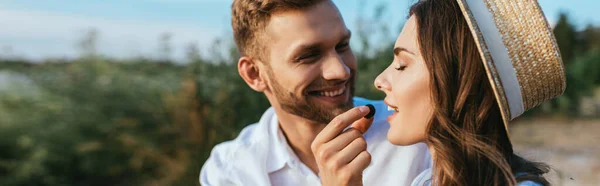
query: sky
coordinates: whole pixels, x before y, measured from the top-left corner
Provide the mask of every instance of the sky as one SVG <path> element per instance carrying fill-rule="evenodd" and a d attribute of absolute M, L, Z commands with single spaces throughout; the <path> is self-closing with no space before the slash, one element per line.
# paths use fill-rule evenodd
<path fill-rule="evenodd" d="M 118 58 L 127 58 L 141 56 L 158 57 L 160 35 L 167 33 L 172 35 L 173 58 L 179 60 L 184 58 L 185 47 L 192 43 L 198 45 L 202 53 L 209 54 L 213 43 L 217 38 L 232 41 L 230 21 L 230 8 L 232 0 L 0 0 L 0 56 L 16 56 L 36 60 L 48 58 L 72 58 L 80 55 L 76 45 L 90 28 L 95 28 L 99 34 L 98 49 L 101 54 Z M 387 10 L 383 15 L 384 20 L 388 22 L 394 35 L 399 33 L 401 24 L 406 19 L 407 9 L 416 0 L 333 0 L 340 10 L 349 29 L 356 29 L 357 16 L 364 15 L 368 17 L 374 14 L 375 7 L 382 3 L 388 3 Z M 600 7 L 600 0 L 538 0 L 551 25 L 557 21 L 559 12 L 563 11 L 568 13 L 572 21 L 580 30 L 589 24 L 600 25 L 600 14 L 596 12 Z"/>

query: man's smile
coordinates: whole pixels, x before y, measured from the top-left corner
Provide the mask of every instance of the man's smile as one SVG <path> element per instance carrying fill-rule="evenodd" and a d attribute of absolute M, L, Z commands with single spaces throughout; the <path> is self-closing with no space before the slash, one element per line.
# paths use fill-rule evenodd
<path fill-rule="evenodd" d="M 345 102 L 349 99 L 350 93 L 348 83 L 349 81 L 345 82 L 345 83 L 334 86 L 332 86 L 321 88 L 314 90 L 308 91 L 308 95 L 313 98 L 314 98 L 319 101 L 326 102 L 333 104 L 344 102 Z"/>

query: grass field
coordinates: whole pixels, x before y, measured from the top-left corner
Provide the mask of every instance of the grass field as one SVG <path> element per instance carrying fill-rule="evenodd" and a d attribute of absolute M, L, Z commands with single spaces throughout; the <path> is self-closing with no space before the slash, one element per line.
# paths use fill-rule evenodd
<path fill-rule="evenodd" d="M 512 141 L 517 153 L 531 160 L 540 161 L 547 163 L 554 169 L 548 176 L 550 178 L 552 185 L 561 186 L 596 186 L 600 185 L 600 119 L 579 120 L 570 120 L 547 118 L 542 119 L 527 119 L 518 121 L 512 124 L 510 131 Z"/>

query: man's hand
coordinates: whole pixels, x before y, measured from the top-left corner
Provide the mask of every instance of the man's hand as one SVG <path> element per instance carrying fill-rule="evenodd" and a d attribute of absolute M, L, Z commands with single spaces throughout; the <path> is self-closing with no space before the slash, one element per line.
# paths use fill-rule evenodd
<path fill-rule="evenodd" d="M 362 106 L 354 108 L 336 117 L 317 135 L 311 146 L 312 151 L 318 165 L 321 181 L 324 186 L 336 185 L 362 185 L 362 173 L 371 162 L 371 156 L 366 150 L 368 145 L 362 135 L 369 128 L 372 123 L 375 110 L 371 105 L 367 106 Z M 349 124 L 353 124 L 350 129 L 343 131 Z M 368 115 L 369 118 L 362 118 Z"/>

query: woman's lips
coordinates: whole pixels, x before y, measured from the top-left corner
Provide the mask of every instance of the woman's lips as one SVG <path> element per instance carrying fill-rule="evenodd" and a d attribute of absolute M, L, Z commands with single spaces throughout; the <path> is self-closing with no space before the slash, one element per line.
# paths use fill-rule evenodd
<path fill-rule="evenodd" d="M 392 122 L 390 121 L 395 117 L 398 112 L 398 108 L 391 106 L 388 105 L 388 111 L 394 111 L 392 112 L 394 113 L 387 117 L 388 122 Z"/>
<path fill-rule="evenodd" d="M 389 103 L 387 100 L 384 100 L 384 102 L 388 107 L 388 111 L 393 111 L 393 115 L 392 113 L 389 117 L 388 115 L 387 121 L 390 122 L 391 122 L 391 120 L 395 117 L 399 110 L 398 109 L 398 108 L 390 104 Z"/>
<path fill-rule="evenodd" d="M 393 114 L 392 114 L 389 116 L 388 116 L 387 120 L 390 124 L 392 119 L 393 120 L 395 116 L 396 116 L 398 112 L 393 112 Z"/>

